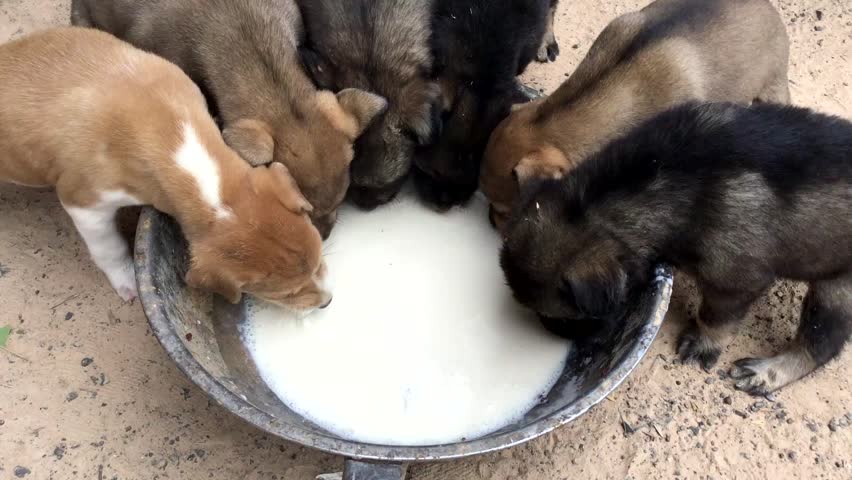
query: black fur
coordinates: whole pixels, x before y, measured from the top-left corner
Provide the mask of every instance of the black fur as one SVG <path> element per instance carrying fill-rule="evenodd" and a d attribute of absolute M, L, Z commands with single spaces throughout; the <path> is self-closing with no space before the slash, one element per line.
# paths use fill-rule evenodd
<path fill-rule="evenodd" d="M 432 42 L 435 61 L 435 71 L 441 80 L 445 104 L 442 134 L 436 144 L 419 150 L 416 158 L 414 178 L 423 199 L 444 208 L 466 201 L 477 188 L 481 156 L 490 133 L 508 113 L 512 104 L 528 101 L 527 97 L 519 91 L 515 79 L 536 56 L 544 34 L 551 0 L 436 0 Z"/>
<path fill-rule="evenodd" d="M 598 333 L 609 334 L 628 305 L 630 293 L 648 282 L 652 266 L 659 262 L 668 262 L 694 275 L 704 295 L 698 323 L 681 338 L 681 356 L 709 368 L 719 356 L 719 333 L 739 322 L 749 307 L 778 277 L 809 282 L 811 290 L 803 312 L 799 337 L 789 348 L 815 368 L 836 356 L 852 331 L 852 129 L 852 122 L 799 108 L 764 103 L 749 107 L 721 104 L 684 105 L 660 114 L 585 161 L 564 179 L 545 182 L 525 198 L 509 225 L 500 263 L 518 301 L 546 316 L 566 324 L 598 324 Z M 784 386 L 780 385 L 746 385 L 754 393 Z M 766 370 L 774 376 L 780 375 L 777 368 Z"/>

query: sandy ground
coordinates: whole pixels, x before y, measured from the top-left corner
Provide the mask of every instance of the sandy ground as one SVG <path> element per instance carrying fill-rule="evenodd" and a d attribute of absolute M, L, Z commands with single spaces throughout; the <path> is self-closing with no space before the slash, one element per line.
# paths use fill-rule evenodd
<path fill-rule="evenodd" d="M 52 192 L 0 185 L 0 324 L 15 328 L 8 347 L 28 361 L 0 351 L 0 479 L 115 479 L 218 478 L 309 480 L 324 472 L 340 470 L 342 459 L 311 451 L 262 434 L 212 403 L 178 371 L 152 336 L 139 304 L 122 304 L 87 257 L 86 250 Z M 684 319 L 695 315 L 698 301 L 688 280 L 679 275 L 672 308 L 662 332 L 640 367 L 617 392 L 582 418 L 552 434 L 510 450 L 459 462 L 413 467 L 412 479 L 502 479 L 559 480 L 571 478 L 752 479 L 808 478 L 852 479 L 852 349 L 816 374 L 782 391 L 774 401 L 752 398 L 733 390 L 722 370 L 709 374 L 674 361 L 673 344 Z M 848 0 L 775 0 L 785 18 L 792 41 L 791 88 L 794 102 L 852 119 L 852 9 Z M 644 0 L 563 0 L 557 19 L 562 54 L 554 64 L 532 66 L 524 77 L 533 85 L 550 92 L 574 69 L 599 31 L 614 16 L 643 6 Z M 771 353 L 793 335 L 803 289 L 783 283 L 755 307 L 740 338 L 724 354 L 720 367 L 742 356 Z M 69 0 L 0 0 L 0 41 L 67 21 Z"/>

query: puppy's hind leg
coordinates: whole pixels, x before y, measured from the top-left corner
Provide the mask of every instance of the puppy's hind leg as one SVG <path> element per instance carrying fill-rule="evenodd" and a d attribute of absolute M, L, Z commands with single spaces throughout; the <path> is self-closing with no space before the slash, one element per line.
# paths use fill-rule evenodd
<path fill-rule="evenodd" d="M 701 289 L 702 293 L 702 302 L 699 313 L 699 318 L 681 334 L 678 343 L 678 355 L 683 363 L 695 362 L 708 372 L 716 363 L 721 353 L 735 333 L 749 307 L 765 288 L 749 291 L 740 290 L 734 291 L 726 291 L 704 284 Z"/>
<path fill-rule="evenodd" d="M 541 63 L 546 63 L 549 61 L 555 61 L 560 52 L 559 46 L 555 36 L 554 26 L 555 20 L 555 13 L 558 1 L 553 0 L 549 9 L 546 20 L 546 29 L 540 46 L 536 56 L 536 60 Z"/>
<path fill-rule="evenodd" d="M 839 355 L 844 345 L 852 334 L 852 274 L 847 274 L 841 278 L 813 283 L 803 305 L 797 337 L 784 351 L 771 358 L 746 358 L 735 362 L 735 366 L 731 371 L 731 376 L 737 380 L 735 387 L 754 395 L 765 395 L 805 376 Z"/>
<path fill-rule="evenodd" d="M 791 100 L 787 72 L 785 71 L 776 75 L 764 88 L 755 99 L 756 102 L 765 103 L 770 103 L 789 104 Z"/>
<path fill-rule="evenodd" d="M 124 206 L 140 204 L 133 197 L 121 192 L 106 192 L 96 204 L 86 207 L 74 207 L 63 202 L 63 206 L 70 216 L 84 241 L 95 264 L 105 273 L 113 287 L 123 300 L 129 301 L 135 298 L 137 294 L 134 265 L 129 253 L 128 246 L 118 231 L 115 219 L 115 215 L 118 209 Z"/>

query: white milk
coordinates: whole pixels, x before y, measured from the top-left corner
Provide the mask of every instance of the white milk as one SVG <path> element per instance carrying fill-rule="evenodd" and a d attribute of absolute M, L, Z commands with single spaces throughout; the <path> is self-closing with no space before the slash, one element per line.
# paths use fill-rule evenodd
<path fill-rule="evenodd" d="M 325 250 L 334 296 L 331 306 L 302 319 L 274 307 L 255 305 L 242 333 L 264 380 L 287 406 L 339 436 L 364 442 L 401 445 L 441 444 L 484 435 L 520 419 L 552 387 L 563 367 L 570 344 L 545 332 L 535 317 L 514 303 L 498 263 L 499 236 L 488 224 L 485 200 L 477 196 L 469 207 L 440 215 L 421 205 L 409 194 L 392 204 L 367 213 L 345 206 Z"/>

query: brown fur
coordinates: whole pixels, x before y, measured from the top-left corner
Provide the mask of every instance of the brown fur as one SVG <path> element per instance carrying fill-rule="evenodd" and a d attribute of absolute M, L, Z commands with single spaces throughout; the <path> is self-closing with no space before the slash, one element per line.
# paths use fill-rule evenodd
<path fill-rule="evenodd" d="M 306 309 L 323 305 L 330 299 L 318 284 L 323 268 L 320 236 L 307 217 L 310 208 L 282 164 L 252 168 L 225 144 L 198 88 L 174 64 L 136 49 L 106 33 L 80 28 L 56 28 L 0 46 L 0 170 L 0 180 L 30 185 L 54 186 L 65 209 L 93 207 L 104 192 L 121 191 L 176 218 L 190 244 L 192 265 L 187 277 L 189 284 L 214 290 L 235 303 L 244 291 L 293 308 Z M 220 202 L 231 214 L 222 219 L 202 197 L 196 180 L 176 163 L 175 155 L 183 142 L 183 126 L 190 125 L 220 171 Z"/>
<path fill-rule="evenodd" d="M 166 0 L 147 2 L 128 0 L 73 0 L 72 5 L 72 24 L 100 28 L 176 63 L 206 92 L 224 124 L 224 137 L 250 164 L 257 165 L 277 161 L 287 166 L 314 208 L 312 219 L 325 237 L 330 231 L 349 184 L 349 165 L 353 158 L 353 142 L 386 106 L 384 99 L 361 90 L 349 89 L 336 94 L 316 89 L 302 67 L 297 50 L 304 37 L 301 15 L 293 0 Z"/>
<path fill-rule="evenodd" d="M 480 183 L 492 206 L 492 219 L 499 227 L 504 223 L 517 198 L 519 185 L 536 178 L 558 178 L 609 141 L 640 122 L 669 107 L 689 100 L 749 102 L 756 100 L 789 103 L 789 93 L 787 85 L 788 40 L 781 18 L 767 0 L 726 1 L 722 0 L 658 0 L 640 11 L 624 15 L 611 22 L 599 36 L 578 69 L 549 97 L 518 108 L 494 130 L 485 153 Z"/>

